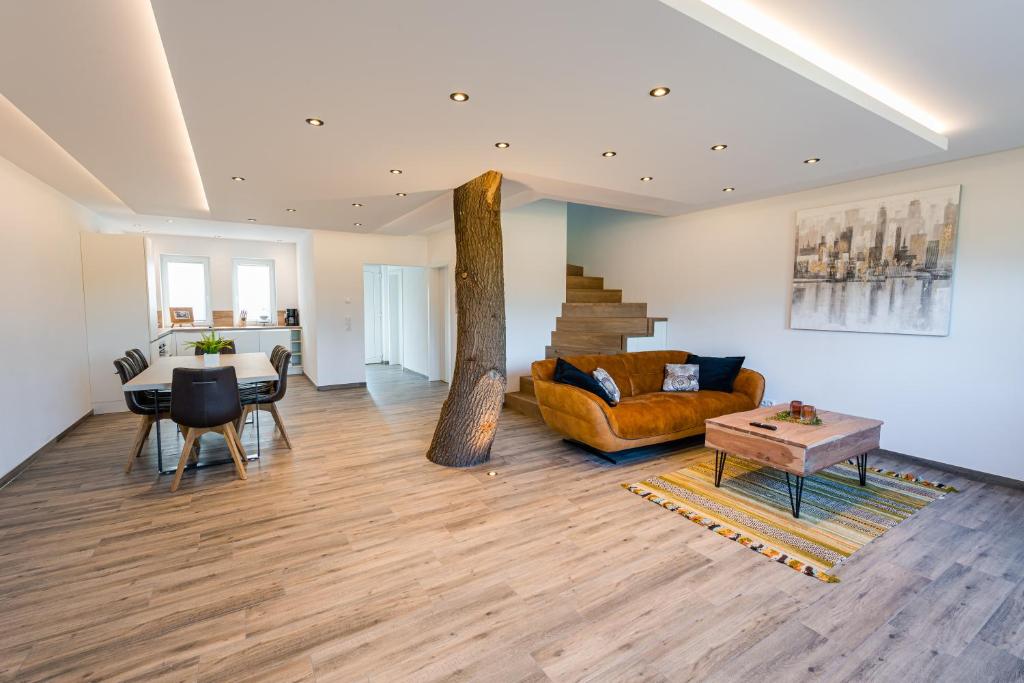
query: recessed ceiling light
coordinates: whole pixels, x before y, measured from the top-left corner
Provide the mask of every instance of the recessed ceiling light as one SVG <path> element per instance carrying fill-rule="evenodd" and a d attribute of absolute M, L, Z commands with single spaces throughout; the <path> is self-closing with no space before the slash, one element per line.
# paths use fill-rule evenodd
<path fill-rule="evenodd" d="M 304 120 L 308 124 L 315 127 L 319 127 L 324 125 L 324 121 L 320 119 L 316 118 L 308 118 Z"/>
<path fill-rule="evenodd" d="M 403 173 L 404 172 L 400 169 L 390 169 L 390 173 L 395 175 L 399 175 Z"/>
<path fill-rule="evenodd" d="M 141 228 L 143 226 L 140 224 L 134 224 L 133 227 L 137 228 Z"/>
<path fill-rule="evenodd" d="M 406 197 L 407 195 L 407 193 L 403 192 L 400 192 L 396 193 L 397 198 L 398 197 Z"/>
<path fill-rule="evenodd" d="M 469 97 L 468 93 L 460 92 L 452 92 L 449 96 L 453 101 L 458 102 L 463 102 L 468 101 Z"/>
<path fill-rule="evenodd" d="M 172 219 L 166 219 L 166 222 L 168 223 L 172 223 L 175 221 Z"/>
<path fill-rule="evenodd" d="M 727 149 L 728 145 L 724 144 L 716 144 L 712 146 L 709 148 L 713 151 L 721 151 Z"/>
<path fill-rule="evenodd" d="M 355 207 L 361 207 L 364 205 L 361 203 L 355 202 L 357 203 L 352 203 L 352 206 Z"/>
<path fill-rule="evenodd" d="M 239 182 L 244 182 L 246 179 L 244 177 L 238 176 L 233 176 L 230 178 L 234 181 Z"/>
<path fill-rule="evenodd" d="M 650 176 L 644 176 L 639 179 L 643 182 L 651 182 L 654 178 Z"/>
<path fill-rule="evenodd" d="M 511 143 L 505 142 L 496 142 L 494 146 L 500 149 L 505 149 L 509 147 Z"/>
<path fill-rule="evenodd" d="M 822 160 L 819 158 L 807 158 L 809 159 L 805 159 L 803 163 L 808 164 L 816 164 L 820 162 Z"/>
<path fill-rule="evenodd" d="M 663 86 L 659 86 L 654 88 L 649 92 L 650 96 L 658 98 L 663 97 L 670 93 L 670 88 Z"/>
<path fill-rule="evenodd" d="M 606 158 L 610 158 L 616 156 L 617 152 L 609 150 L 602 153 L 602 156 Z"/>
<path fill-rule="evenodd" d="M 734 192 L 736 188 L 732 187 L 726 187 L 721 190 L 724 192 Z"/>
<path fill-rule="evenodd" d="M 254 218 L 247 218 L 247 221 L 250 222 L 255 222 L 258 220 Z"/>
<path fill-rule="evenodd" d="M 217 239 L 221 239 L 222 237 L 223 236 L 218 234 L 213 236 Z"/>
<path fill-rule="evenodd" d="M 353 226 L 358 227 L 362 227 L 363 224 L 359 222 L 355 222 L 354 224 L 353 222 Z"/>
<path fill-rule="evenodd" d="M 288 212 L 293 213 L 297 211 L 295 208 L 286 208 L 285 211 Z"/>

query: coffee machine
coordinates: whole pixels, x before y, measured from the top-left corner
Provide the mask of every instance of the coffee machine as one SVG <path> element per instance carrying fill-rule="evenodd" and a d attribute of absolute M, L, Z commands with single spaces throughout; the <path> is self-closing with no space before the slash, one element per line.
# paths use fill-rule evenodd
<path fill-rule="evenodd" d="M 294 308 L 286 308 L 285 322 L 286 326 L 299 326 L 299 316 L 298 309 Z"/>

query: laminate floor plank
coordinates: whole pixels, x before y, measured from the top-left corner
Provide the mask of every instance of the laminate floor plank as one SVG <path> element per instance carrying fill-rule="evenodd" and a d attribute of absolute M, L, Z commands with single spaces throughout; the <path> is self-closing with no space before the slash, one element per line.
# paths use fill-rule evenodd
<path fill-rule="evenodd" d="M 260 415 L 261 460 L 247 463 L 248 481 L 238 481 L 230 465 L 186 472 L 178 493 L 168 492 L 169 478 L 156 475 L 152 436 L 131 474 L 123 474 L 124 456 L 134 437 L 136 417 L 126 414 L 92 416 L 40 457 L 0 494 L 0 682 L 58 680 L 176 681 L 609 681 L 748 680 L 769 671 L 775 680 L 1024 680 L 1024 492 L 942 473 L 881 453 L 872 465 L 915 472 L 965 489 L 936 502 L 856 553 L 837 571 L 843 582 L 827 585 L 788 569 L 623 490 L 621 486 L 710 456 L 692 443 L 652 449 L 649 456 L 614 465 L 565 443 L 541 423 L 508 410 L 503 413 L 490 464 L 466 470 L 437 467 L 424 458 L 447 388 L 394 367 L 368 366 L 368 387 L 322 392 L 296 376 L 279 408 L 293 442 L 289 450 L 266 411 Z M 166 421 L 161 428 L 168 463 L 183 440 Z M 221 438 L 201 441 L 204 460 L 228 456 Z M 256 450 L 256 430 L 249 424 L 241 438 L 248 453 Z"/>

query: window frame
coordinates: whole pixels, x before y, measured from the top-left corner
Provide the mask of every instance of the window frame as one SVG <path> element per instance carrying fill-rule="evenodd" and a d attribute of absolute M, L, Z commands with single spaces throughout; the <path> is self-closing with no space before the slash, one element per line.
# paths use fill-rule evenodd
<path fill-rule="evenodd" d="M 276 259 L 270 258 L 233 257 L 232 262 L 232 307 L 234 319 L 238 320 L 240 312 L 239 301 L 238 267 L 247 265 L 254 266 L 268 266 L 270 283 L 270 325 L 277 325 L 277 297 L 276 274 Z"/>
<path fill-rule="evenodd" d="M 204 279 L 207 319 L 196 318 L 192 324 L 207 324 L 212 325 L 213 320 L 210 258 L 203 256 L 193 256 L 174 254 L 161 254 L 161 304 L 164 328 L 171 326 L 169 300 L 168 277 L 167 267 L 169 263 L 198 263 L 202 265 L 204 270 Z"/>

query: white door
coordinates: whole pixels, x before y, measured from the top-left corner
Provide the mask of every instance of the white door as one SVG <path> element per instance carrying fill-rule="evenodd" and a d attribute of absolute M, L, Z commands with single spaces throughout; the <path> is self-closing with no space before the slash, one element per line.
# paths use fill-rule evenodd
<path fill-rule="evenodd" d="M 381 275 L 379 266 L 374 268 L 367 267 L 364 271 L 364 334 L 365 364 L 381 363 L 383 359 L 382 338 L 382 325 L 383 315 L 381 291 Z"/>

